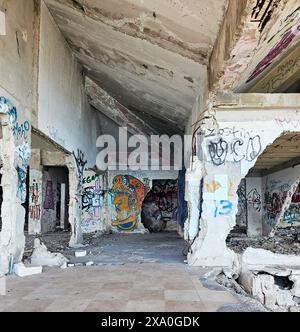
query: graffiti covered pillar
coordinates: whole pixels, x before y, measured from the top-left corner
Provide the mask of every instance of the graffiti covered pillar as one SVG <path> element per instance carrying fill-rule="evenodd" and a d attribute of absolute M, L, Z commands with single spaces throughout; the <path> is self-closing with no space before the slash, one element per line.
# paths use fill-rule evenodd
<path fill-rule="evenodd" d="M 92 171 L 85 171 L 84 174 L 82 186 L 83 186 L 82 203 L 82 209 L 81 228 L 84 233 L 90 233 L 98 231 L 101 232 L 105 232 L 106 230 L 105 212 L 103 184 L 103 176 L 101 176 Z"/>
<path fill-rule="evenodd" d="M 83 181 L 84 172 L 87 162 L 83 153 L 81 150 L 78 150 L 76 155 L 74 152 L 72 156 L 67 157 L 67 166 L 69 170 L 69 192 L 70 196 L 69 209 L 69 221 L 71 225 L 71 233 L 70 246 L 75 246 L 83 242 L 83 238 L 81 226 L 82 210 Z"/>
<path fill-rule="evenodd" d="M 26 118 L 25 114 L 19 113 L 16 106 L 17 102 L 0 95 L 0 114 L 2 130 L 1 147 L 1 152 L 3 160 L 3 166 L 1 170 L 2 176 L 3 198 L 1 213 L 2 213 L 2 229 L 0 233 L 0 270 L 6 273 L 11 272 L 13 264 L 21 261 L 25 245 L 24 227 L 25 219 L 25 210 L 22 204 L 25 203 L 27 192 L 26 179 L 30 156 L 30 123 Z"/>
<path fill-rule="evenodd" d="M 42 206 L 42 190 L 43 182 L 42 180 L 43 176 L 40 163 L 41 161 L 40 150 L 34 149 L 31 154 L 30 165 L 29 177 L 30 181 L 29 188 L 29 208 L 28 231 L 29 234 L 41 234 L 42 228 L 41 229 Z"/>

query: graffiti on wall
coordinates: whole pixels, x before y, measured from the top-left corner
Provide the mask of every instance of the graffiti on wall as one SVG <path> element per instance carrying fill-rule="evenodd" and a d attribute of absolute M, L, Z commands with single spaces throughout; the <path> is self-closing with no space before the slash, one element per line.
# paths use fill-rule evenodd
<path fill-rule="evenodd" d="M 114 210 L 112 221 L 112 226 L 116 226 L 120 231 L 130 231 L 134 230 L 137 226 L 140 219 L 141 211 L 143 202 L 145 195 L 145 188 L 143 183 L 139 180 L 132 176 L 126 175 L 119 175 L 114 178 L 112 187 L 111 194 L 113 198 L 112 203 L 114 206 L 115 212 Z"/>
<path fill-rule="evenodd" d="M 30 155 L 30 149 L 28 145 L 28 143 L 24 142 L 23 144 L 18 146 L 16 149 L 16 167 L 18 178 L 17 197 L 23 202 L 25 202 L 26 198 L 27 190 L 26 182 L 27 176 L 27 171 Z"/>
<path fill-rule="evenodd" d="M 291 203 L 289 207 L 285 213 L 284 212 L 283 222 L 288 224 L 291 225 L 297 224 L 300 223 L 300 189 L 298 186 L 296 193 L 293 195 Z"/>
<path fill-rule="evenodd" d="M 262 202 L 261 201 L 261 196 L 256 188 L 254 188 L 249 192 L 248 192 L 247 196 L 247 200 L 248 206 L 253 208 L 255 210 L 259 212 L 261 211 Z"/>
<path fill-rule="evenodd" d="M 101 220 L 101 210 L 104 205 L 104 197 L 103 192 L 101 188 L 101 182 L 100 176 L 91 172 L 92 173 L 85 173 L 83 180 L 82 208 L 82 217 L 81 226 L 84 232 L 91 232 L 100 228 Z"/>
<path fill-rule="evenodd" d="M 41 216 L 41 210 L 40 197 L 40 193 L 39 182 L 35 179 L 33 179 L 29 189 L 29 216 L 31 220 L 36 220 L 36 221 L 40 220 Z"/>
<path fill-rule="evenodd" d="M 144 203 L 149 204 L 153 203 L 157 206 L 163 218 L 166 219 L 177 221 L 177 216 L 178 194 L 178 180 L 153 180 L 153 184 L 152 188 L 147 195 L 145 199 Z"/>
<path fill-rule="evenodd" d="M 246 184 L 246 179 L 242 179 L 237 191 L 238 199 L 238 209 L 236 217 L 236 221 L 238 225 L 243 226 L 247 225 L 247 203 Z"/>
<path fill-rule="evenodd" d="M 30 131 L 30 125 L 29 121 L 21 122 L 18 118 L 18 113 L 16 108 L 9 99 L 2 96 L 0 98 L 0 112 L 8 115 L 8 119 L 9 123 L 14 139 L 16 143 L 15 154 L 15 166 L 17 173 L 18 180 L 17 187 L 17 196 L 23 204 L 26 199 L 27 189 L 26 185 L 27 171 L 30 155 L 30 148 L 28 142 L 27 144 L 28 135 Z"/>
<path fill-rule="evenodd" d="M 300 30 L 300 23 L 298 20 L 298 22 L 285 32 L 278 43 L 273 47 L 262 61 L 258 64 L 253 72 L 250 76 L 246 83 L 248 83 L 255 79 L 270 66 L 273 62 L 282 52 L 284 50 L 288 47 L 297 35 L 299 34 Z"/>
<path fill-rule="evenodd" d="M 203 195 L 203 199 L 214 202 L 214 204 L 210 204 L 211 206 L 215 206 L 213 210 L 209 213 L 212 217 L 216 218 L 224 216 L 231 216 L 233 209 L 233 204 L 229 199 L 234 196 L 234 183 L 228 177 L 226 174 L 219 174 L 215 175 L 213 179 L 205 180 L 203 189 L 204 189 Z"/>
<path fill-rule="evenodd" d="M 22 139 L 27 140 L 30 129 L 30 125 L 29 121 L 20 122 L 18 118 L 18 113 L 16 107 L 13 106 L 11 102 L 7 99 L 3 97 L 0 97 L 0 112 L 7 114 L 9 117 L 9 123 L 13 134 L 16 140 Z"/>
<path fill-rule="evenodd" d="M 239 130 L 234 127 L 230 128 L 216 129 L 208 129 L 206 134 L 207 144 L 207 148 L 208 154 L 212 163 L 216 166 L 224 165 L 227 161 L 240 162 L 244 160 L 250 162 L 254 161 L 258 157 L 262 150 L 261 139 L 259 135 L 255 135 L 246 130 Z"/>
<path fill-rule="evenodd" d="M 273 226 L 277 222 L 283 208 L 285 202 L 288 196 L 292 194 L 290 192 L 292 186 L 288 183 L 284 183 L 279 180 L 272 180 L 267 183 L 267 187 L 264 196 L 263 206 L 264 210 L 264 216 L 268 225 Z"/>
<path fill-rule="evenodd" d="M 49 210 L 54 210 L 55 208 L 53 184 L 54 183 L 50 180 L 47 181 L 47 182 L 45 194 L 44 207 L 44 209 Z"/>
<path fill-rule="evenodd" d="M 78 176 L 78 191 L 81 191 L 81 188 L 83 180 L 83 175 L 85 167 L 87 163 L 87 161 L 83 152 L 79 149 L 77 151 L 77 156 L 73 151 L 73 155 L 75 159 L 77 168 Z"/>

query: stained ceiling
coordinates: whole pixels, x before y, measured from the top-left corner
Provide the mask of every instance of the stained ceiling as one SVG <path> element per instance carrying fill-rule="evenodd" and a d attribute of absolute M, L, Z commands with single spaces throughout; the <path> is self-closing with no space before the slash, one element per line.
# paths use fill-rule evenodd
<path fill-rule="evenodd" d="M 298 133 L 292 133 L 290 134 L 286 134 L 282 136 L 277 139 L 270 145 L 266 149 L 259 157 L 253 169 L 251 170 L 250 175 L 254 176 L 259 173 L 263 175 L 275 172 L 282 169 L 287 168 L 287 164 L 291 164 L 288 167 L 294 166 L 300 163 L 300 137 Z"/>
<path fill-rule="evenodd" d="M 162 122 L 166 127 L 166 132 L 179 133 L 183 132 L 196 97 L 204 86 L 208 62 L 225 10 L 227 0 L 82 0 L 45 0 L 46 4 L 59 27 L 78 59 L 83 66 L 87 75 L 119 102 L 146 121 L 152 121 L 152 125 Z"/>

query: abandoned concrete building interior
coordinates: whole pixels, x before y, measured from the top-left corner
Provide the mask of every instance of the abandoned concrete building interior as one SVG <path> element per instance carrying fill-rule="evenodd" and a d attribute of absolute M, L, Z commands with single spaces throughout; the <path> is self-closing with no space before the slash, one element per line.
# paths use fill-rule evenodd
<path fill-rule="evenodd" d="M 0 311 L 197 311 L 300 311 L 300 0 L 0 0 L 0 242 Z M 182 167 L 163 167 L 164 151 L 151 158 L 157 168 L 147 167 L 139 156 L 140 168 L 128 169 L 128 157 L 136 147 L 134 137 L 143 137 L 148 156 L 150 137 L 181 137 L 184 143 L 179 153 L 174 143 L 170 153 L 173 161 L 182 154 Z M 116 141 L 116 153 L 106 156 L 107 170 L 99 169 L 97 161 L 107 149 L 98 137 L 113 137 Z"/>

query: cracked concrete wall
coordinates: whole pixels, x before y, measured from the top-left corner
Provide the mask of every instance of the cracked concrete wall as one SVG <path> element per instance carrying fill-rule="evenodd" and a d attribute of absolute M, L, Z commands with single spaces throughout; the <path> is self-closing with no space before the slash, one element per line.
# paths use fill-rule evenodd
<path fill-rule="evenodd" d="M 203 164 L 197 167 L 204 167 L 202 213 L 200 218 L 199 235 L 192 244 L 188 259 L 190 265 L 201 266 L 228 266 L 234 271 L 238 264 L 236 254 L 227 248 L 225 241 L 229 233 L 236 224 L 236 218 L 238 203 L 237 189 L 241 181 L 255 164 L 257 159 L 267 146 L 284 133 L 289 132 L 298 132 L 296 127 L 287 121 L 283 127 L 276 125 L 275 117 L 282 117 L 282 110 L 267 106 L 269 100 L 275 102 L 273 95 L 268 95 L 264 97 L 264 103 L 254 106 L 256 100 L 252 96 L 246 99 L 254 101 L 250 109 L 245 103 L 239 112 L 233 109 L 232 104 L 222 109 L 212 109 L 210 113 L 211 119 L 205 122 L 202 128 L 202 142 Z M 287 118 L 300 119 L 297 107 L 293 109 L 284 109 Z M 255 128 L 253 125 L 255 120 Z"/>
<path fill-rule="evenodd" d="M 24 231 L 25 211 L 21 204 L 25 202 L 27 190 L 26 186 L 27 168 L 29 163 L 31 139 L 30 135 L 31 125 L 31 116 L 33 111 L 34 87 L 33 67 L 34 57 L 33 51 L 34 47 L 34 34 L 36 27 L 34 26 L 36 11 L 35 1 L 21 0 L 17 1 L 0 1 L 0 7 L 5 15 L 5 34 L 0 35 L 0 51 L 1 55 L 0 76 L 0 110 L 3 133 L 3 137 L 0 141 L 2 157 L 4 162 L 2 170 L 3 201 L 2 208 L 2 230 L 0 234 L 0 270 L 7 273 L 12 263 L 21 261 L 25 242 Z"/>

